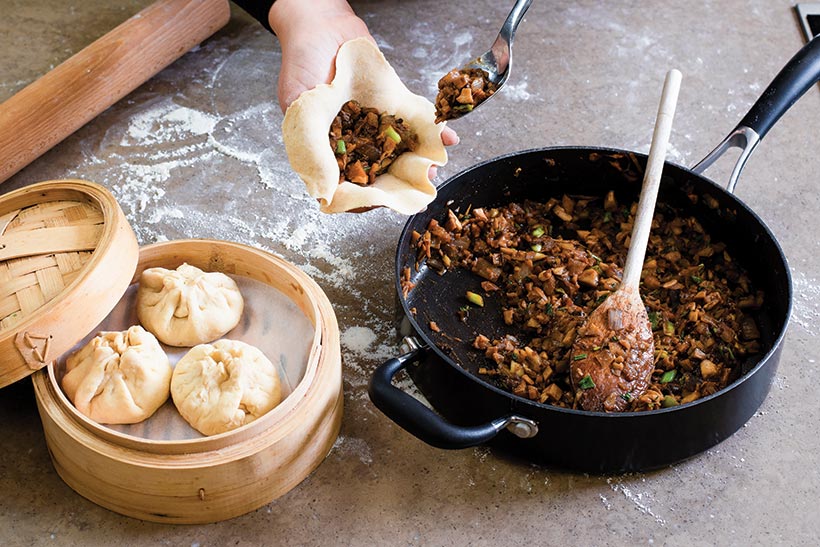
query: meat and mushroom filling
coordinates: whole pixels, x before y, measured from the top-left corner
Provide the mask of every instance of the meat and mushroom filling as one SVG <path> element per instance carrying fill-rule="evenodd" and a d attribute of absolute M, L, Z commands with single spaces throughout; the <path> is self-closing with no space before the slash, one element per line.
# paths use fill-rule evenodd
<path fill-rule="evenodd" d="M 436 111 L 436 122 L 457 118 L 470 111 L 476 106 L 485 100 L 496 91 L 497 86 L 489 80 L 489 75 L 486 71 L 476 68 L 468 69 L 453 69 L 442 77 L 438 83 L 438 92 L 435 103 Z"/>
<path fill-rule="evenodd" d="M 566 196 L 543 203 L 529 202 L 513 203 L 497 208 L 475 208 L 461 214 L 449 210 L 447 219 L 432 220 L 424 234 L 414 234 L 418 261 L 443 273 L 452 268 L 467 268 L 479 276 L 475 288 L 464 295 L 464 304 L 457 312 L 465 322 L 483 306 L 486 298 L 499 298 L 504 322 L 511 332 L 498 340 L 479 334 L 471 345 L 486 355 L 489 363 L 479 371 L 516 395 L 542 403 L 578 409 L 579 394 L 592 386 L 582 380 L 574 387 L 569 377 L 571 361 L 587 357 L 571 351 L 577 332 L 592 311 L 619 285 L 637 204 L 622 206 L 611 191 L 605 199 Z M 640 395 L 623 394 L 625 412 L 651 410 L 690 402 L 724 388 L 739 376 L 743 359 L 761 351 L 760 332 L 750 312 L 761 307 L 764 294 L 753 287 L 749 276 L 729 254 L 725 244 L 715 240 L 694 217 L 680 214 L 669 205 L 659 204 L 655 214 L 640 289 L 652 327 L 654 369 L 648 389 Z M 413 289 L 405 279 L 405 290 Z M 590 347 L 592 353 L 602 348 Z"/>
<path fill-rule="evenodd" d="M 404 152 L 415 150 L 418 144 L 418 138 L 403 120 L 392 115 L 380 112 L 376 109 L 361 106 L 356 100 L 350 100 L 344 104 L 331 124 L 329 131 L 329 141 L 335 155 L 340 171 L 339 183 L 346 180 L 361 185 L 371 185 L 377 176 L 385 172 L 393 161 Z"/>

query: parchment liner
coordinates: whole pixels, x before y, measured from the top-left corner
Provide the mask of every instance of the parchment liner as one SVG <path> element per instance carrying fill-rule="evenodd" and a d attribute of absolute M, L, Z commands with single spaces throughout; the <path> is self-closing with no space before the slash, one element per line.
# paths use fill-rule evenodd
<path fill-rule="evenodd" d="M 294 302 L 274 287 L 250 278 L 231 275 L 243 296 L 245 304 L 243 313 L 238 325 L 223 337 L 243 341 L 260 349 L 270 361 L 279 367 L 283 401 L 303 378 L 308 364 L 315 327 Z M 149 440 L 185 440 L 205 437 L 194 429 L 181 417 L 170 397 L 150 418 L 137 424 L 119 425 L 100 424 L 100 426 L 125 434 Z M 87 343 L 101 331 L 121 331 L 139 323 L 136 313 L 136 297 L 138 285 L 132 284 L 109 315 L 87 336 L 57 361 L 54 371 L 57 382 L 61 385 L 65 370 L 65 359 Z M 172 366 L 191 348 L 177 348 L 160 343 L 168 356 Z"/>

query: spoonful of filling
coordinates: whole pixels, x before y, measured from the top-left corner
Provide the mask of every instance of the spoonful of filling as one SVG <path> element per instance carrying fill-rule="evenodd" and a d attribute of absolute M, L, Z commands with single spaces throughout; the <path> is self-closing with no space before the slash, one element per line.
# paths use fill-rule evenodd
<path fill-rule="evenodd" d="M 447 120 L 458 118 L 474 110 L 487 99 L 500 90 L 508 78 L 512 60 L 512 44 L 515 32 L 521 20 L 532 2 L 532 0 L 517 0 L 490 49 L 463 67 L 451 70 L 438 81 L 438 94 L 435 101 L 436 111 L 436 123 Z"/>

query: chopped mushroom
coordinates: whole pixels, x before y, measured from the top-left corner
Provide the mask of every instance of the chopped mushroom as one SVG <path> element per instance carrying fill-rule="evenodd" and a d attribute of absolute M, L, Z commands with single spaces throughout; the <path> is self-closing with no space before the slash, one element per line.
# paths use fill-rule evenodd
<path fill-rule="evenodd" d="M 497 86 L 489 80 L 489 75 L 486 71 L 476 68 L 463 69 L 452 69 L 438 81 L 438 94 L 435 101 L 436 111 L 436 123 L 459 117 L 472 110 L 479 104 L 495 93 Z"/>
<path fill-rule="evenodd" d="M 619 205 L 612 191 L 603 198 L 562 196 L 542 203 L 526 201 L 495 208 L 475 208 L 459 215 L 450 210 L 440 223 L 433 219 L 425 232 L 413 237 L 418 263 L 438 264 L 442 273 L 454 268 L 465 268 L 484 278 L 481 287 L 489 293 L 491 287 L 501 306 L 501 320 L 511 328 L 508 335 L 495 339 L 479 334 L 471 344 L 489 360 L 480 372 L 512 393 L 545 404 L 577 408 L 579 392 L 592 387 L 593 379 L 578 378 L 574 386 L 569 376 L 571 359 L 586 359 L 597 351 L 624 346 L 627 342 L 614 335 L 600 345 L 572 356 L 571 349 L 579 328 L 589 314 L 619 285 L 636 204 Z M 647 391 L 639 395 L 621 394 L 626 411 L 644 411 L 685 404 L 724 388 L 740 376 L 743 360 L 761 350 L 760 331 L 752 313 L 762 305 L 764 297 L 722 242 L 714 240 L 697 220 L 661 202 L 657 207 L 643 272 L 641 292 L 652 324 L 655 368 Z M 623 362 L 612 362 L 613 373 L 624 372 Z M 489 313 L 476 307 L 474 313 Z M 704 249 L 721 250 L 704 254 Z M 463 313 L 464 322 L 472 319 Z"/>
<path fill-rule="evenodd" d="M 400 119 L 372 108 L 362 107 L 355 99 L 345 103 L 331 124 L 329 131 L 330 146 L 334 151 L 340 172 L 339 183 L 345 180 L 360 185 L 368 185 L 373 183 L 376 177 L 386 171 L 394 160 L 404 152 L 415 150 L 418 140 L 407 125 Z"/>

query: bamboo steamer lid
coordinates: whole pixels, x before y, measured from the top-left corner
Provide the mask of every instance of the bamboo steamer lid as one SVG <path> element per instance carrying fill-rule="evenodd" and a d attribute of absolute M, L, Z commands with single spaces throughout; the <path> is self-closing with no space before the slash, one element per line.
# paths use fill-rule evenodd
<path fill-rule="evenodd" d="M 135 235 L 114 197 L 103 187 L 92 182 L 68 179 L 37 183 L 0 196 L 0 388 L 29 376 L 69 349 L 89 332 L 109 313 L 128 286 L 137 263 L 139 249 Z"/>

